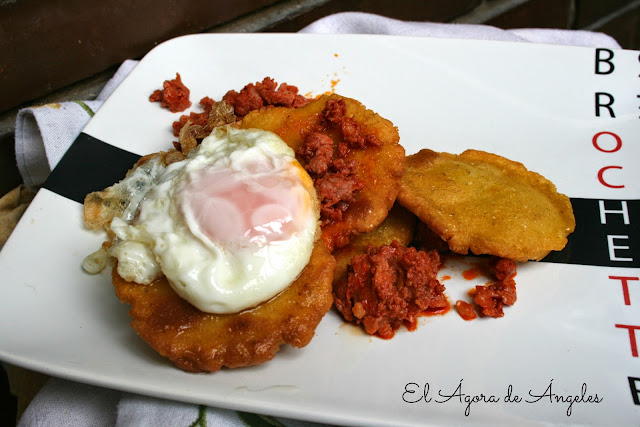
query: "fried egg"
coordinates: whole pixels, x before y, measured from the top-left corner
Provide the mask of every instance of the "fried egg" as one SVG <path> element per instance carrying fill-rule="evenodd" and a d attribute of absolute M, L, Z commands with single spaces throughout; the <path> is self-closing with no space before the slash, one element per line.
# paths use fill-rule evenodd
<path fill-rule="evenodd" d="M 318 230 L 319 211 L 312 180 L 296 160 L 293 150 L 274 133 L 256 129 L 242 130 L 228 126 L 215 129 L 185 160 L 171 164 L 151 175 L 151 184 L 143 187 L 144 197 L 133 198 L 126 215 L 114 218 L 110 227 L 116 238 L 108 253 L 117 259 L 117 271 L 126 280 L 148 285 L 164 274 L 178 295 L 202 311 L 213 313 L 232 313 L 250 308 L 277 295 L 296 279 L 309 261 Z"/>

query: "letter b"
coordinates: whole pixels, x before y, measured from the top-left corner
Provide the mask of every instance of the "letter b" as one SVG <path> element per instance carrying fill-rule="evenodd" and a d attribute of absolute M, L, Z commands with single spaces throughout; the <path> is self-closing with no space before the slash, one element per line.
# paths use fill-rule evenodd
<path fill-rule="evenodd" d="M 595 74 L 605 75 L 613 73 L 615 67 L 612 61 L 615 53 L 611 50 L 603 48 L 597 48 L 595 58 Z M 607 55 L 605 58 L 600 55 L 605 52 Z M 603 65 L 605 69 L 601 69 L 601 65 Z"/>

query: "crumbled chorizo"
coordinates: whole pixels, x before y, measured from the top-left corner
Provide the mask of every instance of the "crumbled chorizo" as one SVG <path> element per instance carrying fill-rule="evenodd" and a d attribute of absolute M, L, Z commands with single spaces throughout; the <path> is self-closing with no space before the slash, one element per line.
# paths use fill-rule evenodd
<path fill-rule="evenodd" d="M 357 177 L 358 161 L 352 160 L 347 162 L 342 157 L 346 156 L 350 149 L 362 149 L 369 145 L 378 147 L 381 143 L 375 135 L 362 135 L 361 127 L 353 118 L 346 116 L 346 105 L 343 99 L 328 99 L 321 114 L 321 129 L 315 130 L 306 135 L 303 143 L 298 149 L 296 153 L 306 169 L 314 179 L 316 190 L 320 199 L 322 225 L 341 220 L 342 214 L 355 199 L 356 193 L 364 187 L 364 182 Z M 337 142 L 327 134 L 327 128 L 340 130 Z"/>
<path fill-rule="evenodd" d="M 348 268 L 347 278 L 334 285 L 334 303 L 346 320 L 363 326 L 366 332 L 387 339 L 392 338 L 399 327 L 404 324 L 409 330 L 415 330 L 419 316 L 433 310 L 448 308 L 448 303 L 444 294 L 445 287 L 435 278 L 442 262 L 436 251 L 425 252 L 403 246 L 395 241 L 388 245 L 384 245 L 378 248 L 369 247 L 367 253 L 354 256 Z"/>
<path fill-rule="evenodd" d="M 162 90 L 158 89 L 151 94 L 149 98 L 149 102 L 161 102 L 161 106 L 167 108 L 172 112 L 180 112 L 185 110 L 191 106 L 191 102 L 189 99 L 190 91 L 182 82 L 180 74 L 176 72 L 176 78 L 172 80 L 168 80 L 164 81 Z"/>
<path fill-rule="evenodd" d="M 349 148 L 363 148 L 368 145 L 375 146 L 379 146 L 381 143 L 375 135 L 362 135 L 360 125 L 353 119 L 349 117 L 344 117 L 340 125 L 344 141 L 346 142 Z"/>
<path fill-rule="evenodd" d="M 455 304 L 456 309 L 461 317 L 465 320 L 472 320 L 478 317 L 475 312 L 474 305 L 464 301 L 458 300 Z"/>
<path fill-rule="evenodd" d="M 326 103 L 323 112 L 323 118 L 328 122 L 337 125 L 341 122 L 346 113 L 346 105 L 344 100 L 330 99 Z"/>
<path fill-rule="evenodd" d="M 517 301 L 516 284 L 514 278 L 517 272 L 517 266 L 514 261 L 497 257 L 493 257 L 489 263 L 489 271 L 496 281 L 487 285 L 478 285 L 470 293 L 474 298 L 474 305 L 461 301 L 456 302 L 456 307 L 461 317 L 466 320 L 470 320 L 476 317 L 468 317 L 474 308 L 478 310 L 481 316 L 497 318 L 505 315 L 503 309 L 505 305 L 511 306 Z M 459 308 L 458 303 L 461 303 Z"/>
<path fill-rule="evenodd" d="M 474 300 L 475 303 L 481 310 L 482 315 L 496 318 L 505 316 L 503 310 L 504 305 L 513 305 L 517 300 L 515 281 L 511 278 L 504 281 L 500 281 L 484 286 L 476 286 L 476 290 Z"/>
<path fill-rule="evenodd" d="M 332 163 L 334 150 L 333 145 L 333 141 L 328 135 L 318 132 L 312 132 L 305 137 L 305 142 L 301 145 L 296 154 L 308 162 L 307 163 L 305 168 L 312 176 L 324 174 Z"/>
<path fill-rule="evenodd" d="M 262 82 L 247 85 L 239 92 L 232 90 L 228 91 L 224 96 L 222 101 L 231 106 L 234 116 L 242 117 L 251 111 L 272 106 L 278 106 L 297 107 L 302 106 L 311 101 L 298 93 L 297 87 L 283 83 L 278 87 L 277 83 L 269 77 L 265 77 Z M 173 123 L 173 130 L 174 136 L 178 136 L 180 131 L 187 121 L 191 121 L 193 125 L 205 126 L 212 121 L 210 119 L 212 109 L 221 102 L 215 102 L 211 97 L 205 97 L 200 100 L 200 105 L 205 111 L 198 113 L 193 111 L 188 115 L 183 115 L 178 120 Z"/>
<path fill-rule="evenodd" d="M 379 146 L 382 144 L 374 134 L 361 135 L 361 126 L 351 117 L 346 116 L 346 105 L 344 99 L 329 99 L 326 104 L 322 114 L 323 122 L 329 127 L 334 127 L 340 130 L 342 139 L 338 141 L 337 146 L 338 155 L 342 157 L 346 156 L 350 149 L 361 149 L 367 146 Z"/>
<path fill-rule="evenodd" d="M 226 93 L 223 98 L 224 101 L 233 106 L 235 113 L 239 116 L 243 116 L 247 114 L 251 111 L 261 109 L 264 105 L 263 99 L 258 92 L 254 84 L 249 84 L 243 88 L 239 93 L 234 90 L 231 90 Z"/>
<path fill-rule="evenodd" d="M 489 264 L 490 272 L 497 280 L 502 281 L 506 280 L 515 276 L 517 272 L 517 266 L 515 262 L 511 260 L 497 257 L 493 257 Z"/>
<path fill-rule="evenodd" d="M 364 183 L 356 176 L 351 171 L 352 167 L 347 167 L 344 169 L 325 173 L 320 178 L 316 179 L 314 185 L 321 204 L 321 219 L 323 224 L 332 221 L 337 221 L 342 219 L 342 214 L 347 208 L 349 203 L 355 201 L 355 194 L 364 187 Z"/>
<path fill-rule="evenodd" d="M 232 90 L 228 91 L 223 97 L 223 100 L 233 107 L 236 115 L 242 117 L 252 111 L 273 106 L 296 107 L 302 106 L 311 101 L 298 93 L 298 88 L 294 86 L 283 83 L 278 86 L 276 82 L 270 77 L 265 77 L 262 82 L 252 83 L 248 84 L 239 92 Z"/>
<path fill-rule="evenodd" d="M 257 83 L 256 88 L 265 105 L 284 106 L 292 106 L 298 93 L 297 87 L 282 83 L 278 89 L 277 84 L 273 79 L 266 77 L 261 83 Z"/>
<path fill-rule="evenodd" d="M 517 298 L 515 277 L 518 267 L 516 263 L 509 259 L 497 257 L 493 257 L 489 262 L 489 272 L 496 281 L 487 285 L 479 285 L 469 291 L 469 295 L 473 296 L 473 304 L 463 301 L 456 301 L 455 307 L 461 317 L 465 320 L 471 320 L 477 317 L 476 310 L 483 317 L 503 317 L 504 313 L 503 309 L 505 305 L 511 305 L 515 304 Z"/>

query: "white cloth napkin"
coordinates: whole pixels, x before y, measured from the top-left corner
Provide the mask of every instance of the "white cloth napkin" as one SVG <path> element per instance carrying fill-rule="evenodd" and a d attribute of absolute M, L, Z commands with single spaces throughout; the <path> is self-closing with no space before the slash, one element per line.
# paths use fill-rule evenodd
<path fill-rule="evenodd" d="M 54 103 L 21 109 L 17 115 L 15 131 L 15 149 L 18 168 L 26 186 L 33 190 L 42 184 L 55 166 L 90 119 L 120 83 L 138 63 L 138 61 L 128 60 L 122 64 L 114 75 L 105 86 L 95 100 L 91 100 Z"/>
<path fill-rule="evenodd" d="M 605 34 L 587 31 L 552 29 L 517 29 L 505 30 L 486 25 L 452 24 L 402 21 L 372 14 L 357 12 L 346 12 L 328 16 L 312 23 L 299 31 L 305 33 L 377 34 L 388 34 L 408 36 L 419 36 L 439 38 L 474 39 L 485 40 L 541 43 L 619 49 L 620 46 L 615 39 Z"/>
<path fill-rule="evenodd" d="M 111 426 L 203 425 L 227 426 L 265 425 L 308 426 L 312 424 L 243 413 L 198 405 L 163 400 L 82 384 L 53 377 L 32 401 L 20 420 L 19 426 Z M 16 124 L 16 155 L 20 171 L 25 182 L 31 189 L 40 186 L 90 118 L 117 86 L 136 65 L 138 61 L 125 61 L 97 98 L 91 101 L 66 102 L 38 107 L 25 108 L 19 112 Z M 306 33 L 361 33 L 528 42 L 598 47 L 615 49 L 620 47 L 614 39 L 604 34 L 582 31 L 534 29 L 503 30 L 493 27 L 481 25 L 446 24 L 400 21 L 375 15 L 355 12 L 348 12 L 325 17 L 301 30 Z"/>

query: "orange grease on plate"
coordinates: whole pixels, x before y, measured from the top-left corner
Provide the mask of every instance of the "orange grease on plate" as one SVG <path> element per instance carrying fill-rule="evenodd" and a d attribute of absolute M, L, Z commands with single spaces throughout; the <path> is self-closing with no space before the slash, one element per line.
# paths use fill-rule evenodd
<path fill-rule="evenodd" d="M 447 306 L 436 308 L 431 308 L 426 310 L 422 312 L 421 313 L 422 316 L 428 316 L 443 315 L 449 312 L 452 306 L 448 305 Z"/>
<path fill-rule="evenodd" d="M 468 269 L 463 272 L 463 277 L 467 280 L 472 280 L 478 277 L 481 273 L 478 268 L 479 267 L 473 267 L 469 269 Z"/>

